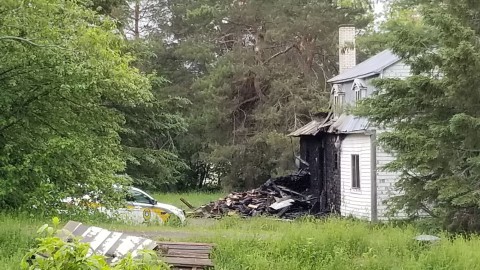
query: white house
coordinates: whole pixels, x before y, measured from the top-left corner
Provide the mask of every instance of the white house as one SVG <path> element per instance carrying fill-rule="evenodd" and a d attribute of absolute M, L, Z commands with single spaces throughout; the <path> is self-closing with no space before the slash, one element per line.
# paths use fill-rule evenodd
<path fill-rule="evenodd" d="M 352 216 L 374 221 L 386 219 L 386 207 L 385 200 L 398 193 L 393 187 L 397 177 L 396 173 L 385 172 L 382 167 L 394 159 L 391 155 L 382 150 L 377 143 L 377 137 L 382 131 L 369 124 L 367 119 L 347 114 L 346 109 L 355 105 L 357 101 L 369 96 L 376 90 L 371 83 L 374 78 L 403 78 L 409 76 L 410 72 L 409 66 L 403 63 L 401 59 L 388 50 L 382 52 L 357 65 L 354 45 L 355 41 L 355 28 L 350 26 L 340 28 L 339 37 L 340 57 L 339 61 L 340 71 L 338 75 L 328 80 L 332 87 L 332 112 L 321 121 L 315 120 L 289 135 L 301 137 L 301 141 L 312 140 L 312 136 L 328 147 L 323 147 L 319 157 L 322 162 L 317 162 L 311 158 L 310 169 L 314 171 L 316 166 L 325 166 L 320 169 L 322 177 L 313 179 L 324 183 L 319 186 L 334 186 L 339 194 L 339 198 L 333 201 L 342 216 Z M 329 197 L 335 197 L 335 191 L 327 193 L 320 191 L 319 194 L 333 194 Z M 329 147 L 327 142 L 335 140 L 334 147 Z M 338 172 L 331 173 L 330 167 L 335 167 Z M 329 159 L 339 164 L 328 163 Z"/>

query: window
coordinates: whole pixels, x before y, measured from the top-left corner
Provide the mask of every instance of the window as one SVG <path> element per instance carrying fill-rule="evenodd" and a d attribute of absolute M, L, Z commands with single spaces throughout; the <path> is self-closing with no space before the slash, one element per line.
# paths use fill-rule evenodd
<path fill-rule="evenodd" d="M 151 199 L 144 194 L 135 190 L 131 190 L 127 195 L 127 201 L 130 202 L 141 203 L 148 204 L 152 204 Z"/>
<path fill-rule="evenodd" d="M 344 95 L 343 93 L 339 93 L 334 95 L 334 101 L 333 99 L 334 107 L 333 105 L 334 111 L 334 113 L 337 115 L 341 114 L 342 112 L 344 100 Z"/>
<path fill-rule="evenodd" d="M 360 178 L 359 159 L 359 155 L 357 154 L 355 155 L 351 155 L 351 159 L 352 163 L 351 166 L 352 172 L 351 170 L 352 180 L 352 188 L 356 188 L 359 189 L 360 187 Z"/>
<path fill-rule="evenodd" d="M 337 84 L 335 84 L 332 89 L 333 103 L 333 107 L 334 117 L 337 117 L 340 113 L 341 115 L 343 107 L 344 101 L 344 93 L 342 90 L 341 86 Z"/>
<path fill-rule="evenodd" d="M 358 101 L 366 97 L 367 95 L 367 87 L 365 82 L 361 79 L 355 79 L 353 84 L 352 89 L 355 93 L 355 101 Z"/>
<path fill-rule="evenodd" d="M 357 85 L 354 89 L 355 93 L 355 100 L 358 101 L 366 97 L 367 93 L 367 89 L 363 87 L 358 87 Z"/>
<path fill-rule="evenodd" d="M 361 90 L 357 88 L 355 91 L 355 100 L 357 101 L 361 100 L 362 96 L 361 94 Z"/>

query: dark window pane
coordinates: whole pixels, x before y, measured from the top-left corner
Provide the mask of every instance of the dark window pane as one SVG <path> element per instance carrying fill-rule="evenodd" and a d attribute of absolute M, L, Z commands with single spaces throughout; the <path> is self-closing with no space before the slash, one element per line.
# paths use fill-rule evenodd
<path fill-rule="evenodd" d="M 128 196 L 127 197 L 127 201 L 129 201 L 139 203 L 149 204 L 151 203 L 149 198 L 143 194 L 137 191 L 130 191 Z"/>
<path fill-rule="evenodd" d="M 360 188 L 360 179 L 359 160 L 359 155 L 352 155 L 351 158 L 351 164 L 352 184 L 352 188 Z"/>

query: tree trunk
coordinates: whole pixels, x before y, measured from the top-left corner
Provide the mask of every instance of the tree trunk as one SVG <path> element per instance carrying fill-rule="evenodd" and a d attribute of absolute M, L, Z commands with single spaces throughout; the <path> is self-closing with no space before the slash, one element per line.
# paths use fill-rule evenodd
<path fill-rule="evenodd" d="M 135 39 L 139 39 L 140 35 L 139 30 L 140 10 L 140 0 L 136 0 L 135 2 L 134 11 L 134 37 Z"/>

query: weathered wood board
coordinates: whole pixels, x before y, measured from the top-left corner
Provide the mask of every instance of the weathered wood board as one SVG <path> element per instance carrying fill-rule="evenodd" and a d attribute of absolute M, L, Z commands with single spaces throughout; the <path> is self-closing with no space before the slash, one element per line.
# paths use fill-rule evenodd
<path fill-rule="evenodd" d="M 80 237 L 82 242 L 89 243 L 91 247 L 89 251 L 88 255 L 97 254 L 104 255 L 109 264 L 114 264 L 130 253 L 135 257 L 141 249 L 156 250 L 163 261 L 171 265 L 175 269 L 179 270 L 196 269 L 207 269 L 214 266 L 210 258 L 211 251 L 214 245 L 203 243 L 177 242 L 157 242 L 153 240 L 141 237 L 129 235 L 124 233 L 111 231 L 98 227 L 85 225 L 79 222 L 69 221 L 64 227 L 59 236 L 67 242 L 69 238 L 76 237 Z"/>

